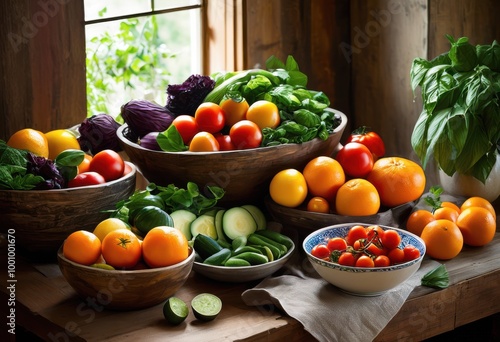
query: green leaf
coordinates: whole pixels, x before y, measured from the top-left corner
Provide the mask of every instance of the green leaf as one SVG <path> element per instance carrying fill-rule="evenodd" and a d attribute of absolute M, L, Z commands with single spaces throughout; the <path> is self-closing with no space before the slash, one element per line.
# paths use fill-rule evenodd
<path fill-rule="evenodd" d="M 75 166 L 75 167 L 81 164 L 85 157 L 85 153 L 81 150 L 72 149 L 68 149 L 64 151 L 63 151 L 58 155 L 56 157 L 54 161 L 56 166 L 59 167 L 71 166 Z"/>
<path fill-rule="evenodd" d="M 439 266 L 425 274 L 421 280 L 421 285 L 424 286 L 443 289 L 449 287 L 449 275 L 445 265 L 441 263 Z"/>
<path fill-rule="evenodd" d="M 174 152 L 179 152 L 188 150 L 188 147 L 183 143 L 182 137 L 177 129 L 174 125 L 170 125 L 165 131 L 158 134 L 157 139 L 158 144 L 163 151 Z"/>

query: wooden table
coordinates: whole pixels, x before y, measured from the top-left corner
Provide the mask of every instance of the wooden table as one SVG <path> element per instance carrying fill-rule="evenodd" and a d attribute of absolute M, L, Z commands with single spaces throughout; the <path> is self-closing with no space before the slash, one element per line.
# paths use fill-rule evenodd
<path fill-rule="evenodd" d="M 299 322 L 270 307 L 264 309 L 246 306 L 241 299 L 241 292 L 259 283 L 227 284 L 209 280 L 193 272 L 185 285 L 176 295 L 188 302 L 195 295 L 201 292 L 210 292 L 220 296 L 224 304 L 223 310 L 215 321 L 202 323 L 196 320 L 191 312 L 185 322 L 179 326 L 171 326 L 163 319 L 162 304 L 141 311 L 120 312 L 104 310 L 98 305 L 92 306 L 77 296 L 64 279 L 55 263 L 32 264 L 17 255 L 15 273 L 15 322 L 47 341 L 83 341 L 174 340 L 178 338 L 186 341 L 281 341 L 286 339 L 290 341 L 303 341 L 314 340 L 310 334 L 304 330 Z M 416 287 L 401 309 L 376 339 L 380 341 L 392 341 L 405 337 L 421 340 L 447 331 L 490 315 L 500 312 L 500 233 L 496 233 L 494 241 L 485 248 L 465 248 L 458 257 L 445 263 L 450 274 L 451 287 L 438 291 L 424 287 Z M 8 281 L 2 288 L 1 295 L 3 306 L 9 301 Z M 2 335 L 7 332 L 4 324 Z"/>

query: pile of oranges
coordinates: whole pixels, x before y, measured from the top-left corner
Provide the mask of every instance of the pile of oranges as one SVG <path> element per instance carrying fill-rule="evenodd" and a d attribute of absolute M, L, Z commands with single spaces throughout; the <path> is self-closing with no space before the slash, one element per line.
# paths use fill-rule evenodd
<path fill-rule="evenodd" d="M 408 159 L 400 157 L 383 157 L 376 160 L 370 172 L 364 178 L 349 178 L 340 164 L 335 158 L 327 156 L 320 156 L 310 160 L 302 170 L 288 169 L 279 172 L 271 179 L 269 190 L 272 200 L 278 204 L 288 207 L 295 208 L 303 205 L 306 210 L 323 213 L 332 213 L 349 216 L 365 216 L 377 214 L 382 206 L 389 208 L 419 199 L 424 190 L 426 180 L 424 172 L 420 165 Z"/>
<path fill-rule="evenodd" d="M 462 249 L 464 244 L 470 246 L 476 247 L 483 246 L 491 242 L 494 237 L 496 229 L 496 215 L 495 210 L 489 201 L 481 197 L 474 196 L 466 199 L 461 205 L 448 201 L 441 202 L 440 205 L 430 210 L 424 209 L 415 210 L 409 217 L 406 223 L 406 229 L 422 238 L 426 245 L 428 255 L 433 258 L 441 260 L 448 260 L 453 258 L 459 254 Z"/>

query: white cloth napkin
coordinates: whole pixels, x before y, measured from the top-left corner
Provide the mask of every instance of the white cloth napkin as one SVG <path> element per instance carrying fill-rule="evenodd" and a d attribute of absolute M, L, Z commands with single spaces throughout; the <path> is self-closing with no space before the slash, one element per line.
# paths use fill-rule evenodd
<path fill-rule="evenodd" d="M 423 275 L 438 266 L 438 262 L 425 258 L 419 270 L 403 284 L 379 296 L 371 297 L 364 297 L 347 294 L 325 281 L 316 273 L 303 253 L 298 252 L 282 270 L 284 274 L 266 278 L 254 288 L 245 291 L 242 295 L 243 302 L 250 306 L 257 306 L 273 304 L 290 316 L 301 322 L 305 329 L 319 341 L 364 341 L 372 341 L 397 313 L 415 287 L 419 285 Z"/>

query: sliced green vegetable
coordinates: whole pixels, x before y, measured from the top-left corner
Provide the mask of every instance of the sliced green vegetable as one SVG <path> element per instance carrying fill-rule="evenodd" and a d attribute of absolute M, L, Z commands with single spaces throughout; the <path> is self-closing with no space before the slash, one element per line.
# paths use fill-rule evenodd
<path fill-rule="evenodd" d="M 210 321 L 216 318 L 220 312 L 222 308 L 222 302 L 220 298 L 212 294 L 206 293 L 201 293 L 194 297 L 191 302 L 191 306 L 194 314 L 197 319 L 205 321 Z"/>
<path fill-rule="evenodd" d="M 240 236 L 247 236 L 255 232 L 257 228 L 257 224 L 250 212 L 240 207 L 233 207 L 225 211 L 222 220 L 222 224 L 223 230 L 225 234 L 228 238 L 232 240 Z"/>
<path fill-rule="evenodd" d="M 192 236 L 195 237 L 199 234 L 202 234 L 210 237 L 216 240 L 217 238 L 217 234 L 215 226 L 215 218 L 210 215 L 199 215 L 195 220 L 191 222 L 190 229 Z"/>
<path fill-rule="evenodd" d="M 187 317 L 189 313 L 189 310 L 187 305 L 184 301 L 179 298 L 175 297 L 170 297 L 164 304 L 163 309 L 163 313 L 165 318 L 168 322 L 172 324 L 177 325 L 183 322 Z"/>
<path fill-rule="evenodd" d="M 250 212 L 250 213 L 256 222 L 257 226 L 257 230 L 261 230 L 266 229 L 267 225 L 267 220 L 262 210 L 256 206 L 251 204 L 246 204 L 248 205 L 242 205 L 241 207 L 245 209 Z"/>
<path fill-rule="evenodd" d="M 173 211 L 170 215 L 174 223 L 174 227 L 180 230 L 184 235 L 189 242 L 192 238 L 192 236 L 190 228 L 191 224 L 197 217 L 194 213 L 184 209 L 178 209 L 180 210 Z"/>

